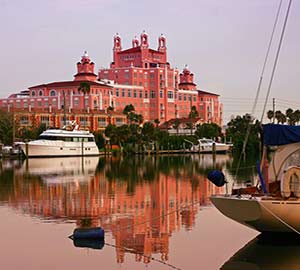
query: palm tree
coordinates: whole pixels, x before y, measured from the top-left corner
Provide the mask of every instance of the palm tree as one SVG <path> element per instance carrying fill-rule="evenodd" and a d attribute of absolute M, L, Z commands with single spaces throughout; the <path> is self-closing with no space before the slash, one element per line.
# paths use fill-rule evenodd
<path fill-rule="evenodd" d="M 155 125 L 156 123 L 156 127 L 157 129 L 160 123 L 159 119 L 157 117 L 154 121 Z"/>
<path fill-rule="evenodd" d="M 274 122 L 274 111 L 273 110 L 269 110 L 267 113 L 267 117 L 270 121 L 271 123 L 272 121 L 273 118 L 273 124 Z"/>
<path fill-rule="evenodd" d="M 189 125 L 188 126 L 190 127 L 191 131 L 191 135 L 193 134 L 193 130 L 194 126 L 193 120 L 198 117 L 199 114 L 196 108 L 196 106 L 192 106 L 188 118 L 191 120 Z"/>
<path fill-rule="evenodd" d="M 289 108 L 286 110 L 286 116 L 288 119 L 288 123 L 291 125 L 295 124 L 294 123 L 294 116 L 293 109 Z"/>
<path fill-rule="evenodd" d="M 123 114 L 127 115 L 131 112 L 136 110 L 135 109 L 133 105 L 132 104 L 128 104 L 130 105 L 127 105 L 124 107 Z"/>
<path fill-rule="evenodd" d="M 176 134 L 178 135 L 180 123 L 181 123 L 179 119 L 177 117 L 174 121 L 173 128 L 176 129 Z"/>
<path fill-rule="evenodd" d="M 300 110 L 296 110 L 294 111 L 295 119 L 295 123 L 297 123 L 298 124 L 300 120 Z"/>
<path fill-rule="evenodd" d="M 79 93 L 83 93 L 84 99 L 84 108 L 85 106 L 85 96 L 90 93 L 90 83 L 88 82 L 81 82 L 79 87 L 78 90 Z M 84 128 L 85 130 L 86 122 L 86 117 L 84 117 Z"/>
<path fill-rule="evenodd" d="M 281 119 L 282 114 L 283 113 L 279 110 L 275 112 L 275 118 L 277 121 L 277 123 L 279 123 Z"/>

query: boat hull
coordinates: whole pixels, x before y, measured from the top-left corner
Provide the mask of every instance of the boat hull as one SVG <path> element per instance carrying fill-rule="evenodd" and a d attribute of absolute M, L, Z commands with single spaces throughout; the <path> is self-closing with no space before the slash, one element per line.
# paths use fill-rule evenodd
<path fill-rule="evenodd" d="M 20 146 L 26 157 L 57 157 L 78 156 L 94 156 L 99 155 L 99 151 L 97 145 L 93 142 L 84 142 L 80 143 L 57 141 L 35 141 L 24 144 L 21 144 Z"/>
<path fill-rule="evenodd" d="M 228 196 L 221 196 L 217 195 L 210 198 L 212 202 L 221 213 L 230 218 L 242 224 L 255 229 L 261 232 L 293 232 L 300 231 L 300 200 L 277 200 L 260 197 Z"/>

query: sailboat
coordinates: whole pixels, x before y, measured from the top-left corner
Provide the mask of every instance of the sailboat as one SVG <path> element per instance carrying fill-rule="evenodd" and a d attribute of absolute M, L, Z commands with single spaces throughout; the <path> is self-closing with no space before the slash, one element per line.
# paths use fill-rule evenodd
<path fill-rule="evenodd" d="M 260 187 L 256 186 L 236 189 L 233 189 L 231 195 L 215 195 L 210 198 L 215 207 L 226 216 L 240 223 L 253 228 L 261 232 L 300 232 L 300 126 L 293 126 L 273 124 L 263 125 L 264 143 L 265 146 L 278 146 L 269 165 L 265 166 L 266 174 L 269 177 L 265 180 L 260 172 Z"/>
<path fill-rule="evenodd" d="M 300 234 L 300 126 L 293 126 L 273 124 L 262 125 L 264 144 L 264 151 L 261 166 L 258 165 L 259 185 L 238 189 L 232 189 L 231 194 L 217 195 L 210 198 L 213 204 L 226 216 L 240 223 L 253 228 L 261 232 L 292 232 Z M 289 0 L 288 6 L 278 48 L 268 89 L 265 105 L 266 106 L 272 83 L 287 21 L 292 0 Z M 217 173 L 211 173 L 207 178 L 219 186 L 226 184 L 224 177 L 221 172 Z M 268 146 L 276 147 L 276 150 L 269 166 L 266 161 L 266 150 Z M 263 69 L 264 70 L 278 16 L 280 10 L 281 2 L 280 3 L 271 38 Z M 256 97 L 256 102 L 258 95 L 262 79 L 261 75 L 258 89 Z M 266 111 L 264 106 L 263 114 Z M 243 145 L 246 146 L 246 139 Z M 260 170 L 263 169 L 264 173 Z"/>

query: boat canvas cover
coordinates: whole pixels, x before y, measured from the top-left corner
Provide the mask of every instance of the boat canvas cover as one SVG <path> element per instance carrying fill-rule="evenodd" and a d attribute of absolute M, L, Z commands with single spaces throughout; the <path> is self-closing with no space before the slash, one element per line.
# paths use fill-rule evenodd
<path fill-rule="evenodd" d="M 263 125 L 263 128 L 264 144 L 267 145 L 273 146 L 278 145 L 284 145 L 293 143 L 300 142 L 300 126 L 281 125 L 279 124 L 265 124 L 267 125 Z"/>

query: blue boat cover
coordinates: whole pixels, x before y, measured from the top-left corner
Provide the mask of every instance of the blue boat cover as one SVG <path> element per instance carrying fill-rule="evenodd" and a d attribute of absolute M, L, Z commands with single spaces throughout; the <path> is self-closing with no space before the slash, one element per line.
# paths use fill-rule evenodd
<path fill-rule="evenodd" d="M 263 125 L 263 129 L 264 143 L 266 145 L 271 145 L 269 146 L 276 145 L 283 145 L 298 142 L 300 142 L 300 126 L 281 125 L 279 124 L 265 124 L 267 125 Z"/>

